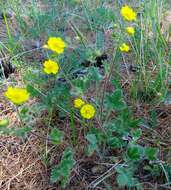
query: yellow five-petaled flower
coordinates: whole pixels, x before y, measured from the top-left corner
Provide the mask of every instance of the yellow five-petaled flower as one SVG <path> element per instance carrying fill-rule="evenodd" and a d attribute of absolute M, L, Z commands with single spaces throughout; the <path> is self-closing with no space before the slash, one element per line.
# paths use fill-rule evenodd
<path fill-rule="evenodd" d="M 129 45 L 128 45 L 125 43 L 124 43 L 119 47 L 120 51 L 124 52 L 128 52 L 130 49 Z"/>
<path fill-rule="evenodd" d="M 19 105 L 25 102 L 29 99 L 29 95 L 28 91 L 24 88 L 15 87 L 9 86 L 6 92 L 5 91 L 5 96 L 12 102 L 17 105 Z"/>
<path fill-rule="evenodd" d="M 135 29 L 132 27 L 130 26 L 126 28 L 126 31 L 129 35 L 134 36 L 135 32 Z"/>
<path fill-rule="evenodd" d="M 90 104 L 85 104 L 81 107 L 80 112 L 81 116 L 86 119 L 90 119 L 94 117 L 96 111 L 95 110 L 94 106 Z"/>
<path fill-rule="evenodd" d="M 66 43 L 59 37 L 50 37 L 48 40 L 47 44 L 43 46 L 43 47 L 51 50 L 57 53 L 58 54 L 62 54 L 63 53 L 66 46 Z"/>
<path fill-rule="evenodd" d="M 132 8 L 126 5 L 121 8 L 121 12 L 120 12 L 123 18 L 128 21 L 136 21 L 137 14 L 136 16 L 136 14 Z"/>
<path fill-rule="evenodd" d="M 81 108 L 85 103 L 81 98 L 76 98 L 74 101 L 74 107 L 77 108 Z"/>
<path fill-rule="evenodd" d="M 43 69 L 46 74 L 57 74 L 59 70 L 59 66 L 57 62 L 56 64 L 56 62 L 51 60 L 48 60 L 43 63 L 44 68 Z"/>

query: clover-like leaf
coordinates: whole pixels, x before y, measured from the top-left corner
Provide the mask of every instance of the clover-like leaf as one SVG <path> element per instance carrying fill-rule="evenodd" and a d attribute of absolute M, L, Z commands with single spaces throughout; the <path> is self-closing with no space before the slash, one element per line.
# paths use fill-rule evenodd
<path fill-rule="evenodd" d="M 132 160 L 139 160 L 140 159 L 143 152 L 142 153 L 142 148 L 139 146 L 132 146 L 128 148 L 127 153 L 128 157 Z"/>
<path fill-rule="evenodd" d="M 56 128 L 52 130 L 50 134 L 50 139 L 51 139 L 53 144 L 60 144 L 62 142 L 63 138 L 63 133 L 59 130 Z"/>
<path fill-rule="evenodd" d="M 152 160 L 156 160 L 157 158 L 158 149 L 156 148 L 151 147 L 147 147 L 146 149 L 145 147 L 145 157 L 146 155 L 147 159 Z"/>

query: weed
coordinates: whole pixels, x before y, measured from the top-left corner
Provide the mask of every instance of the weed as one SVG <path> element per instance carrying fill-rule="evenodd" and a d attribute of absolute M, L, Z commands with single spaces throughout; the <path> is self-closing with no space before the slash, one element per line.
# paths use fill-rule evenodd
<path fill-rule="evenodd" d="M 17 28 L 17 33 L 11 31 L 7 16 L 3 16 L 5 24 L 8 44 L 1 42 L 2 49 L 6 49 L 11 57 L 11 63 L 15 64 L 20 72 L 23 82 L 23 88 L 19 88 L 16 80 L 12 86 L 7 83 L 8 88 L 4 94 L 13 104 L 17 111 L 20 122 L 20 127 L 11 129 L 7 127 L 9 123 L 7 119 L 1 119 L 0 124 L 1 133 L 16 135 L 26 138 L 31 134 L 45 141 L 44 159 L 46 166 L 50 168 L 51 173 L 49 179 L 52 184 L 60 184 L 62 188 L 68 189 L 71 184 L 76 183 L 74 176 L 79 175 L 78 169 L 81 160 L 88 158 L 98 161 L 101 165 L 107 163 L 105 170 L 101 176 L 95 176 L 95 180 L 82 188 L 104 188 L 111 189 L 115 178 L 117 183 L 117 188 L 142 189 L 148 188 L 148 184 L 155 188 L 169 187 L 171 178 L 169 161 L 160 155 L 165 154 L 168 147 L 161 147 L 170 143 L 170 141 L 165 142 L 158 130 L 160 123 L 156 107 L 165 105 L 167 100 L 170 86 L 170 50 L 167 41 L 167 34 L 163 34 L 160 27 L 167 4 L 166 0 L 136 1 L 133 8 L 123 1 L 98 0 L 94 1 L 87 0 L 39 1 L 33 0 L 24 7 L 22 1 L 17 2 L 9 0 L 3 4 L 4 10 L 11 8 L 15 16 Z M 63 153 L 60 160 L 56 160 L 51 151 L 58 147 L 62 147 Z M 36 121 L 37 117 L 42 123 L 44 132 L 37 132 Z M 25 52 L 25 42 L 34 40 L 34 48 L 30 45 Z M 34 105 L 29 105 L 29 100 L 36 99 Z M 31 55 L 31 60 L 26 56 Z"/>

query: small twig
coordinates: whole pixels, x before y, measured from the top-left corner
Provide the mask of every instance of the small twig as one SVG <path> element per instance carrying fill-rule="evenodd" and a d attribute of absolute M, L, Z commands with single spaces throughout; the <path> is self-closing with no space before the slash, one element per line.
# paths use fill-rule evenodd
<path fill-rule="evenodd" d="M 31 49 L 30 50 L 19 53 L 12 57 L 11 58 L 9 61 L 11 62 L 12 60 L 16 58 L 24 55 L 25 54 L 33 52 L 33 51 L 37 51 L 38 50 L 43 49 L 43 47 L 39 47 Z"/>
<path fill-rule="evenodd" d="M 110 71 L 105 77 L 105 79 L 103 87 L 102 96 L 100 106 L 100 120 L 102 124 L 103 109 L 104 105 L 103 107 L 104 103 L 104 101 L 106 90 L 107 84 L 110 79 L 111 76 L 113 71 L 114 65 L 114 60 L 113 60 L 112 64 L 110 66 Z M 113 59 L 115 58 L 116 52 L 116 48 L 115 50 L 115 54 Z"/>
<path fill-rule="evenodd" d="M 161 187 L 167 189 L 171 189 L 171 187 L 169 187 L 171 184 L 171 182 L 170 182 L 168 183 L 167 183 L 159 185 L 159 187 Z"/>
<path fill-rule="evenodd" d="M 29 166 L 24 169 L 21 168 L 21 169 L 16 175 L 12 177 L 1 186 L 1 188 L 6 186 L 4 185 L 6 185 L 16 178 L 17 177 L 21 175 L 22 175 L 22 173 L 26 171 L 33 166 L 38 162 L 41 160 L 39 159 L 38 159 L 33 163 L 29 165 Z"/>
<path fill-rule="evenodd" d="M 119 161 L 119 162 L 115 164 L 100 176 L 95 180 L 89 184 L 89 187 L 93 187 L 94 188 L 103 181 L 114 173 L 113 172 L 112 170 L 115 168 L 116 168 L 116 166 L 122 161 Z"/>
<path fill-rule="evenodd" d="M 158 164 L 160 165 L 165 175 L 167 182 L 170 183 L 170 179 L 169 178 L 168 173 L 165 169 L 162 163 Z"/>

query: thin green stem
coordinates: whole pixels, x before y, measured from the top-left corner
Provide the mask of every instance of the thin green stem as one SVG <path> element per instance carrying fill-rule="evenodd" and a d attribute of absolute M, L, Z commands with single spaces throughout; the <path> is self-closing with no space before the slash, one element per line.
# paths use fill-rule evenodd
<path fill-rule="evenodd" d="M 76 145 L 77 143 L 77 137 L 76 128 L 74 122 L 74 113 L 72 109 L 71 108 L 70 115 L 70 122 L 71 134 L 71 138 L 73 145 Z"/>

